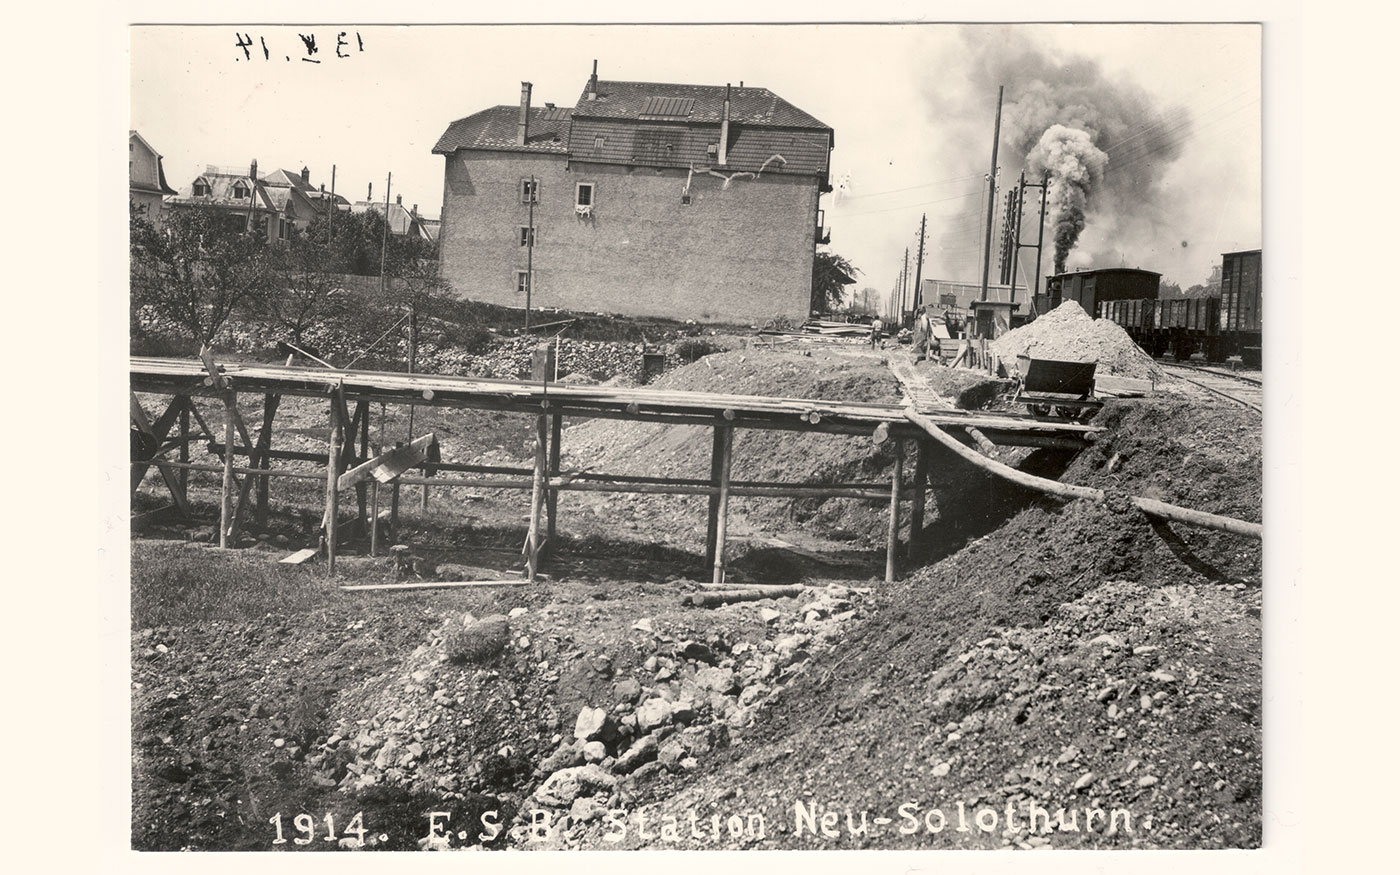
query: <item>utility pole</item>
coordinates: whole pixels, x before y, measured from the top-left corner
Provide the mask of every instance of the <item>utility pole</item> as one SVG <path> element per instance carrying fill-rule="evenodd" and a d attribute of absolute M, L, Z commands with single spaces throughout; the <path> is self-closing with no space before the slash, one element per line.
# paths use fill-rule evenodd
<path fill-rule="evenodd" d="M 909 289 L 908 283 L 909 273 L 909 250 L 906 246 L 904 254 L 904 264 L 902 276 L 903 289 L 904 291 L 901 301 L 901 310 L 899 316 L 899 322 L 901 327 L 903 327 L 905 315 L 908 311 L 908 306 L 913 302 L 913 296 Z"/>
<path fill-rule="evenodd" d="M 530 179 L 529 214 L 527 237 L 527 262 L 526 295 L 525 330 L 528 335 L 530 328 L 530 318 L 533 284 L 533 266 L 534 228 L 533 218 L 535 203 L 537 199 L 537 179 L 532 175 Z"/>
<path fill-rule="evenodd" d="M 991 164 L 988 180 L 989 188 L 987 218 L 984 247 L 984 263 L 981 287 L 981 300 L 986 302 L 988 294 L 992 224 L 994 220 L 999 136 L 1004 86 L 999 86 Z"/>
<path fill-rule="evenodd" d="M 327 220 L 328 242 L 333 241 L 333 216 L 337 212 L 335 191 L 336 187 L 336 165 L 333 164 L 332 170 L 331 193 Z"/>
<path fill-rule="evenodd" d="M 1011 294 L 1013 303 L 1015 294 L 1015 268 L 1019 263 L 1019 248 L 1034 248 L 1036 252 L 1036 267 L 1031 304 L 1033 311 L 1039 292 L 1039 287 L 1045 216 L 1046 212 L 1049 170 L 1043 172 L 1041 184 L 1026 182 L 1024 172 L 1020 176 L 1017 203 L 1017 219 L 1014 250 L 1016 254 L 1016 260 L 1013 267 Z M 1024 208 L 1024 193 L 1026 188 L 1037 188 L 1041 189 L 1040 202 L 1040 220 L 1036 244 L 1021 243 L 1021 230 Z"/>
<path fill-rule="evenodd" d="M 921 219 L 919 238 L 918 255 L 915 266 L 914 303 L 914 311 L 919 311 L 922 307 L 921 269 L 924 257 L 926 222 L 926 214 L 922 214 Z"/>
<path fill-rule="evenodd" d="M 1019 263 L 1019 251 L 1021 247 L 1020 237 L 1024 190 L 1026 186 L 1025 175 L 1023 170 L 1019 177 L 1017 187 L 1010 192 L 1010 208 L 1012 212 L 1012 237 L 1013 245 L 1011 249 L 1012 259 L 1010 278 L 1010 302 L 1015 303 L 1016 285 Z"/>
<path fill-rule="evenodd" d="M 381 296 L 386 293 L 386 285 L 385 270 L 387 258 L 388 223 L 389 199 L 392 182 L 392 175 L 390 171 L 387 184 L 386 182 L 384 220 L 382 240 L 380 277 L 381 281 Z"/>
<path fill-rule="evenodd" d="M 1040 217 L 1036 250 L 1036 269 L 1034 295 L 1038 297 L 1039 289 L 1039 282 L 1041 278 L 1041 259 L 1043 247 L 1043 238 L 1049 181 L 1049 170 L 1043 171 L 1042 182 L 1039 186 L 1041 191 Z M 1034 307 L 1034 296 L 1032 302 Z"/>

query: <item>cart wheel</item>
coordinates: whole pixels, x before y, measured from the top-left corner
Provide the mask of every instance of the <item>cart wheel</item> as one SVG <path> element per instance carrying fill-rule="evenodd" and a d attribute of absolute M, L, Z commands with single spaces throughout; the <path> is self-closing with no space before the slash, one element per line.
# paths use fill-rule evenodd
<path fill-rule="evenodd" d="M 1095 417 L 1098 411 L 1098 408 L 1085 408 L 1078 411 L 1077 420 L 1082 424 L 1087 423 Z"/>
<path fill-rule="evenodd" d="M 1029 411 L 1032 415 L 1047 417 L 1052 414 L 1052 406 L 1043 404 L 1031 404 L 1027 406 Z"/>

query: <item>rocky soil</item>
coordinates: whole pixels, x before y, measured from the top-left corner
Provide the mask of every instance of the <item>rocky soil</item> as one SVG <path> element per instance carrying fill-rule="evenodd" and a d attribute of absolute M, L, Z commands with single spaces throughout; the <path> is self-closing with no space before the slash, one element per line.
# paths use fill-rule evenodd
<path fill-rule="evenodd" d="M 172 540 L 133 544 L 133 846 L 141 849 L 307 850 L 456 848 L 1257 847 L 1261 833 L 1261 559 L 1258 542 L 1150 523 L 1122 503 L 1058 505 L 984 480 L 953 455 L 936 457 L 927 552 L 895 586 L 878 582 L 879 553 L 859 553 L 862 532 L 844 542 L 865 564 L 786 563 L 806 586 L 802 595 L 709 608 L 681 607 L 699 538 L 676 538 L 678 527 L 703 525 L 703 514 L 656 504 L 569 505 L 552 579 L 530 587 L 345 594 L 335 583 L 401 579 L 389 559 L 350 557 L 334 582 L 319 568 L 279 568 L 273 541 L 230 552 Z M 1111 401 L 1095 420 L 1109 431 L 1075 458 L 1041 452 L 1016 456 L 1022 466 L 1069 481 L 1258 521 L 1263 453 L 1257 416 L 1196 398 Z M 677 388 L 870 398 L 899 390 L 874 357 L 731 351 L 680 369 L 667 378 Z M 434 502 L 433 523 L 411 516 L 399 535 L 437 563 L 500 569 L 523 532 L 518 497 Z M 708 460 L 707 436 L 644 433 L 637 423 L 567 428 L 566 463 L 669 473 L 691 457 Z M 872 443 L 849 438 L 844 448 L 799 447 L 788 437 L 736 453 L 736 477 L 878 476 L 883 462 Z M 791 507 L 775 512 L 746 507 L 735 516 L 757 536 L 795 537 L 812 518 Z M 477 419 L 468 427 L 441 422 L 454 440 L 518 458 L 518 433 Z M 149 537 L 187 539 L 197 528 L 148 527 Z M 752 564 L 746 575 L 764 583 L 764 565 Z M 856 517 L 844 507 L 830 525 Z"/>

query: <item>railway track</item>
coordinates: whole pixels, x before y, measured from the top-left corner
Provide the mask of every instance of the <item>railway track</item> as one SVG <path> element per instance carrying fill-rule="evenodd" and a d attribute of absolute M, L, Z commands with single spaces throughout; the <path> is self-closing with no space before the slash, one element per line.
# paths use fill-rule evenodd
<path fill-rule="evenodd" d="M 1180 364 L 1160 364 L 1166 371 L 1209 392 L 1241 405 L 1262 414 L 1263 395 L 1264 393 L 1262 380 L 1225 371 Z"/>

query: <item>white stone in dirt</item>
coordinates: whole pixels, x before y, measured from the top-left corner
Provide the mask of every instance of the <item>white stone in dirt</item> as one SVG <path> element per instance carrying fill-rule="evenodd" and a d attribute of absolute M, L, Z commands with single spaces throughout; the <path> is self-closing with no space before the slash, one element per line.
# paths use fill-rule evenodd
<path fill-rule="evenodd" d="M 739 704 L 746 707 L 752 705 L 763 697 L 767 692 L 768 688 L 763 684 L 759 683 L 755 683 L 750 685 L 743 690 L 739 697 Z"/>
<path fill-rule="evenodd" d="M 617 760 L 614 767 L 617 772 L 624 774 L 633 772 L 645 764 L 656 759 L 659 753 L 659 743 L 654 735 L 646 735 L 633 743 Z"/>
<path fill-rule="evenodd" d="M 1093 772 L 1085 772 L 1080 778 L 1076 780 L 1073 786 L 1073 790 L 1080 790 L 1090 785 L 1097 778 Z"/>
<path fill-rule="evenodd" d="M 524 607 L 518 607 L 511 609 L 508 613 L 508 618 L 513 619 L 522 616 L 528 613 L 528 609 Z"/>
<path fill-rule="evenodd" d="M 657 760 L 663 767 L 671 771 L 677 770 L 681 761 L 687 753 L 686 749 L 678 739 L 673 738 L 659 749 Z"/>
<path fill-rule="evenodd" d="M 534 791 L 533 797 L 537 802 L 554 807 L 568 807 L 581 796 L 592 796 L 601 791 L 612 791 L 616 785 L 616 778 L 595 764 L 590 764 L 560 770 L 553 773 Z"/>
<path fill-rule="evenodd" d="M 696 672 L 695 683 L 701 688 L 726 694 L 734 690 L 736 686 L 735 674 L 731 668 L 707 667 Z"/>
<path fill-rule="evenodd" d="M 951 763 L 947 761 L 941 761 L 934 766 L 931 773 L 934 777 L 943 777 L 949 774 L 951 770 Z"/>
<path fill-rule="evenodd" d="M 673 711 L 672 704 L 661 698 L 652 698 L 642 703 L 638 708 L 636 714 L 638 728 L 644 733 L 651 731 L 670 722 Z"/>
<path fill-rule="evenodd" d="M 782 617 L 781 612 L 771 608 L 764 607 L 759 610 L 760 619 L 766 624 L 774 624 Z"/>
<path fill-rule="evenodd" d="M 795 634 L 783 637 L 774 642 L 773 648 L 775 653 L 782 657 L 789 657 L 798 649 L 804 645 L 808 639 L 806 636 L 796 632 Z"/>
<path fill-rule="evenodd" d="M 583 747 L 583 757 L 586 763 L 598 763 L 607 758 L 607 749 L 603 742 L 595 740 L 586 743 Z"/>
<path fill-rule="evenodd" d="M 593 797 L 581 797 L 574 800 L 569 813 L 570 819 L 576 823 L 589 823 L 605 815 L 607 808 Z"/>

